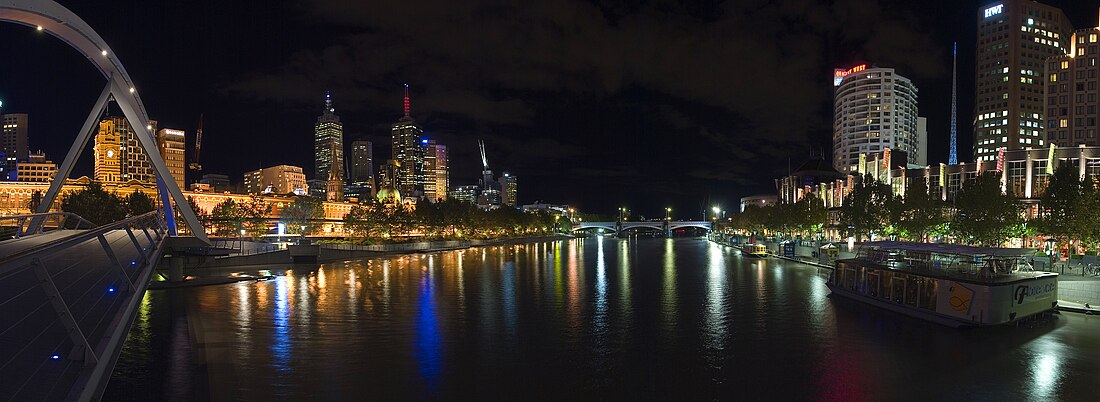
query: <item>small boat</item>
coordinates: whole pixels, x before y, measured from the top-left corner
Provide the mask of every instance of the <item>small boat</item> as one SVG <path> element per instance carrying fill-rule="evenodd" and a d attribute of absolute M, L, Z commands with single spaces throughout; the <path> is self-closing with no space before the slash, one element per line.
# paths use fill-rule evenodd
<path fill-rule="evenodd" d="M 742 246 L 740 250 L 743 256 L 755 258 L 765 258 L 769 256 L 768 252 L 765 245 L 756 243 L 750 243 Z"/>
<path fill-rule="evenodd" d="M 826 285 L 832 293 L 910 316 L 953 327 L 1001 325 L 1057 309 L 1058 273 L 1031 271 L 1028 259 L 1035 251 L 1028 249 L 992 248 L 945 244 L 878 241 L 861 243 L 855 258 L 837 260 Z"/>

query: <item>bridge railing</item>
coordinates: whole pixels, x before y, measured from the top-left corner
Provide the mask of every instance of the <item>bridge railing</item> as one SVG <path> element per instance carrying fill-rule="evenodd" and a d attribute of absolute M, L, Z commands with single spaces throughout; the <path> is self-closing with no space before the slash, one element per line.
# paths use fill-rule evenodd
<path fill-rule="evenodd" d="M 0 241 L 14 239 L 55 230 L 66 229 L 90 229 L 95 227 L 96 225 L 74 213 L 64 212 L 51 212 L 47 213 L 41 213 L 0 216 Z"/>
<path fill-rule="evenodd" d="M 89 400 L 98 398 L 109 376 L 157 261 L 163 251 L 161 245 L 168 236 L 166 223 L 160 210 L 77 233 L 0 258 L 0 383 L 0 394 L 15 400 Z"/>

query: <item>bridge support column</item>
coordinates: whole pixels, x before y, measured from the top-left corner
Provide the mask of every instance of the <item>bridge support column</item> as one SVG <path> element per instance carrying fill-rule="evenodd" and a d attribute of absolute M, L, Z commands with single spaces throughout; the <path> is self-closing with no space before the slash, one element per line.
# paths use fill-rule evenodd
<path fill-rule="evenodd" d="M 169 282 L 182 282 L 184 279 L 183 271 L 184 267 L 184 259 L 182 255 L 171 255 L 166 258 L 169 264 Z"/>
<path fill-rule="evenodd" d="M 666 219 L 663 223 L 663 230 L 666 238 L 671 238 L 672 234 L 670 226 L 670 221 Z"/>

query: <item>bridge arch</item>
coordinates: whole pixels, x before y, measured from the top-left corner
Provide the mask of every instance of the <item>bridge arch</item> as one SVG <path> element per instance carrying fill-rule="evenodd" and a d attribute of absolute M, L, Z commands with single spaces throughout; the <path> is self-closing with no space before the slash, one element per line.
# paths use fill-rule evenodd
<path fill-rule="evenodd" d="M 60 39 L 88 59 L 107 80 L 107 84 L 59 169 L 37 212 L 48 211 L 81 152 L 88 143 L 95 124 L 111 99 L 117 103 L 132 127 L 156 172 L 158 188 L 171 232 L 176 235 L 175 216 L 172 207 L 173 200 L 192 234 L 201 240 L 208 242 L 203 228 L 196 215 L 172 177 L 160 155 L 149 127 L 149 118 L 133 81 L 106 41 L 78 16 L 63 6 L 51 0 L 0 0 L 0 21 L 31 27 Z"/>

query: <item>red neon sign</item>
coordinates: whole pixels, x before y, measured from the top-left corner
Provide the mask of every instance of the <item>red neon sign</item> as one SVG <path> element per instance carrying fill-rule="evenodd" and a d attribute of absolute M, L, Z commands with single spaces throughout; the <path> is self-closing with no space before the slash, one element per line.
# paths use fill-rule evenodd
<path fill-rule="evenodd" d="M 867 66 L 866 64 L 862 64 L 846 70 L 842 69 L 834 69 L 834 86 L 839 86 L 843 78 L 853 73 L 857 73 L 866 70 Z"/>

